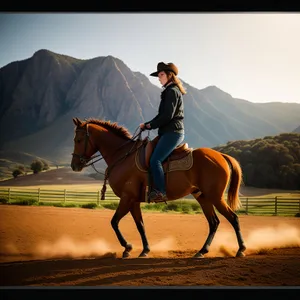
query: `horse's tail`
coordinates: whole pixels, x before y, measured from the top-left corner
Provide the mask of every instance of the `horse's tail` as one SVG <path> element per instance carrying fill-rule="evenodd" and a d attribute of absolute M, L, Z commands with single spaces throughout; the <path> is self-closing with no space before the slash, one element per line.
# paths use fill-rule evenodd
<path fill-rule="evenodd" d="M 233 157 L 223 153 L 221 153 L 224 158 L 230 163 L 232 171 L 231 172 L 231 177 L 227 198 L 228 205 L 229 205 L 231 209 L 235 211 L 241 207 L 241 202 L 239 198 L 239 189 L 242 182 L 242 170 L 240 165 L 238 161 L 234 158 Z"/>

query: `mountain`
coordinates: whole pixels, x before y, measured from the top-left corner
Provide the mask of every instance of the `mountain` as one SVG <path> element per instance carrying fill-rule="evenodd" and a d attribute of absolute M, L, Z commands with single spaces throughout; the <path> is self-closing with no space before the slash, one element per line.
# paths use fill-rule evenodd
<path fill-rule="evenodd" d="M 0 150 L 7 151 L 19 151 L 42 157 L 56 164 L 63 164 L 70 163 L 73 150 L 74 127 L 72 117 L 87 118 L 92 117 L 119 123 L 129 129 L 133 135 L 141 122 L 148 121 L 156 115 L 160 99 L 161 89 L 151 83 L 147 77 L 139 72 L 134 72 L 129 69 L 124 62 L 113 56 L 98 57 L 91 59 L 83 60 L 42 49 L 34 53 L 32 57 L 25 60 L 13 62 L 0 69 Z M 200 90 L 191 86 L 181 79 L 188 92 L 184 97 L 186 134 L 185 140 L 192 147 L 213 147 L 229 141 L 251 139 L 293 131 L 299 124 L 300 104 L 292 103 L 257 103 L 235 98 L 215 86 L 210 86 Z M 151 137 L 157 134 L 153 131 Z"/>
<path fill-rule="evenodd" d="M 292 132 L 296 133 L 300 133 L 300 124 L 297 128 L 292 131 Z"/>

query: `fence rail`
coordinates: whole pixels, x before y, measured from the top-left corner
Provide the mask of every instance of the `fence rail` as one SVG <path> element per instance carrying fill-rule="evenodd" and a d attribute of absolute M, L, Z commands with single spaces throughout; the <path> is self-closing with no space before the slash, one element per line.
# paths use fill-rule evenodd
<path fill-rule="evenodd" d="M 300 214 L 300 198 L 291 198 L 279 196 L 276 196 L 272 198 L 268 198 L 240 197 L 242 203 L 242 207 L 239 212 L 244 212 L 248 214 L 281 215 L 290 215 L 295 216 L 296 214 Z"/>
<path fill-rule="evenodd" d="M 9 204 L 21 200 L 33 200 L 38 202 L 65 203 L 95 203 L 99 206 L 101 203 L 101 192 L 99 191 L 94 192 L 80 191 L 73 191 L 65 189 L 61 190 L 31 189 L 7 188 L 0 188 L 0 200 L 5 199 Z M 277 196 L 270 198 L 240 197 L 242 204 L 242 206 L 238 212 L 249 214 L 264 215 L 289 215 L 294 216 L 300 214 L 300 198 L 291 198 Z M 114 194 L 112 190 L 107 189 L 105 196 L 105 200 L 112 201 L 119 201 L 119 198 Z M 194 200 L 184 198 L 175 201 L 181 201 Z"/>

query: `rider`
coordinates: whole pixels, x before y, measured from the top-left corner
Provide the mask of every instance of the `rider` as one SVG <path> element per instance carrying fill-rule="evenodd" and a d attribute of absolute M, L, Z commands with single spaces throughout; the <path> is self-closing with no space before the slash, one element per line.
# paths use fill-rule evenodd
<path fill-rule="evenodd" d="M 153 177 L 154 184 L 155 188 L 152 189 L 149 194 L 149 201 L 161 200 L 165 201 L 167 200 L 164 173 L 162 163 L 168 156 L 184 139 L 184 112 L 183 95 L 187 93 L 178 77 L 178 68 L 172 63 L 159 62 L 157 66 L 157 70 L 149 75 L 151 76 L 158 77 L 159 80 L 164 89 L 161 94 L 161 99 L 158 110 L 158 114 L 150 121 L 140 124 L 140 128 L 150 130 L 158 128 L 158 133 L 159 139 L 150 159 L 150 171 Z"/>

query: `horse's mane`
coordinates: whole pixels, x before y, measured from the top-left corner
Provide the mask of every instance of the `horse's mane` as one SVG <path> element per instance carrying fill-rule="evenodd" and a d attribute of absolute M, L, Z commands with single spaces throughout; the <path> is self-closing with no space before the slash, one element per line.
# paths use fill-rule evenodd
<path fill-rule="evenodd" d="M 128 129 L 120 125 L 119 126 L 117 122 L 106 121 L 93 118 L 88 118 L 83 125 L 87 123 L 91 124 L 95 124 L 103 127 L 111 131 L 121 137 L 129 140 L 133 137 L 132 136 Z"/>

